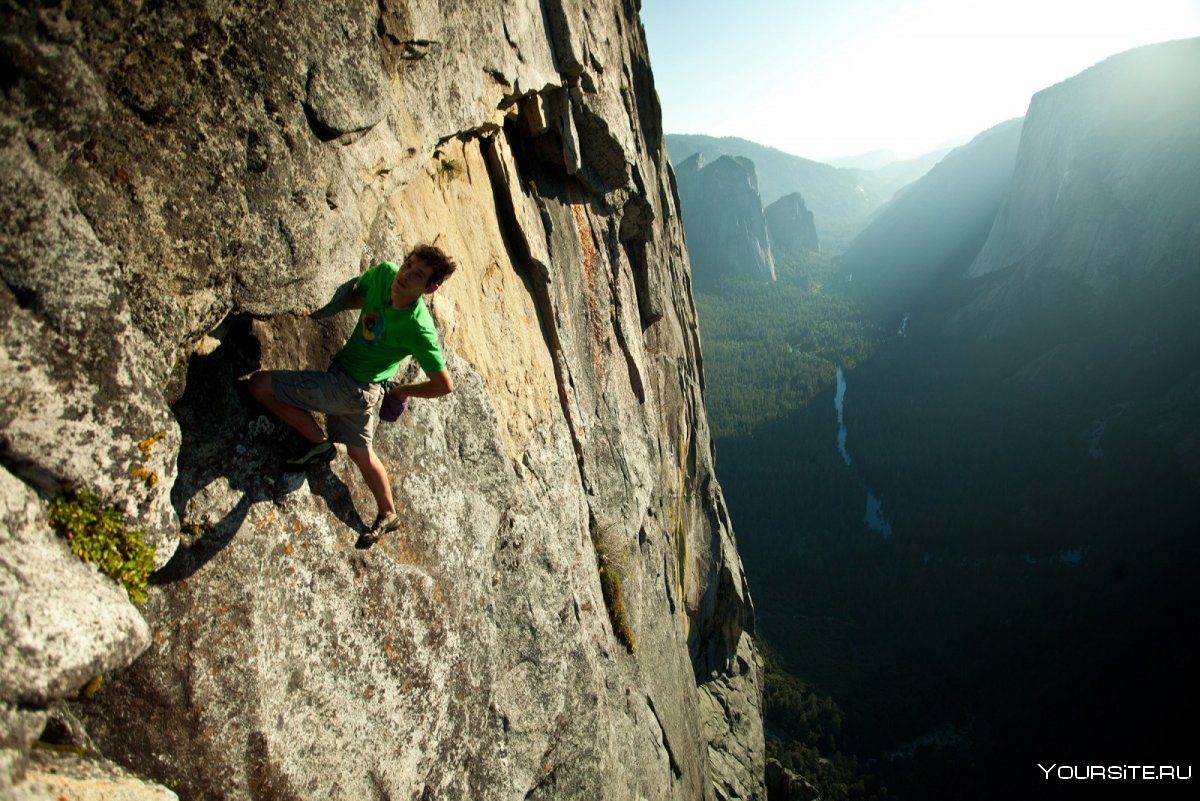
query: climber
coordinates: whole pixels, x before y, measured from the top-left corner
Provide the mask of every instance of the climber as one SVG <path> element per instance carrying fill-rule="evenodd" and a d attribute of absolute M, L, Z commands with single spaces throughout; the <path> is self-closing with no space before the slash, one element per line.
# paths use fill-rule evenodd
<path fill-rule="evenodd" d="M 399 267 L 389 262 L 380 263 L 360 276 L 342 301 L 337 297 L 324 309 L 361 308 L 357 325 L 326 371 L 259 370 L 250 377 L 249 390 L 253 397 L 308 441 L 303 450 L 285 463 L 285 470 L 301 471 L 310 466 L 331 461 L 337 455 L 333 442 L 342 443 L 374 496 L 378 509 L 376 520 L 359 541 L 358 547 L 369 547 L 383 535 L 400 526 L 387 472 L 371 446 L 384 395 L 390 392 L 389 404 L 402 406 L 410 397 L 435 398 L 451 393 L 453 383 L 440 350 L 436 328 L 422 298 L 435 292 L 456 269 L 456 264 L 438 247 L 424 244 L 412 250 Z M 399 385 L 390 384 L 403 358 L 412 354 L 428 378 L 424 382 Z M 325 413 L 330 435 L 325 434 L 311 412 Z"/>

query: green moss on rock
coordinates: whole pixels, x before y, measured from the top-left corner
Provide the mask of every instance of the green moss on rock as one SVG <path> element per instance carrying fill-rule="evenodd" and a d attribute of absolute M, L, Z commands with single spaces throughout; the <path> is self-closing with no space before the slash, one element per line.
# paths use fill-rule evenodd
<path fill-rule="evenodd" d="M 50 501 L 49 520 L 54 529 L 69 542 L 73 552 L 85 562 L 95 563 L 100 570 L 123 586 L 134 603 L 142 603 L 146 597 L 147 578 L 153 569 L 154 549 L 143 542 L 143 532 L 127 530 L 123 515 L 114 508 L 104 506 L 97 497 L 85 491 L 72 497 L 62 496 Z"/>

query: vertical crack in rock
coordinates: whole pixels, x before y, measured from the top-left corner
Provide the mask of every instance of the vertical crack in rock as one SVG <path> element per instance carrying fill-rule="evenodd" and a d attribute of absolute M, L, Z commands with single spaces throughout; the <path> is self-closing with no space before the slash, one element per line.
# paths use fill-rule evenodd
<path fill-rule="evenodd" d="M 670 612 L 674 615 L 677 610 L 677 606 L 675 596 L 675 584 L 672 580 L 672 574 L 669 563 L 669 551 L 664 551 L 662 555 L 663 557 L 663 571 L 662 571 L 666 597 L 668 602 Z M 677 568 L 677 572 L 682 573 L 682 570 Z"/>
<path fill-rule="evenodd" d="M 640 405 L 645 403 L 645 390 L 641 373 L 626 337 L 623 323 L 626 318 L 624 295 L 621 291 L 614 291 L 613 296 L 614 310 L 613 329 L 618 344 L 624 357 L 628 372 L 630 385 Z M 622 251 L 619 245 L 619 239 L 611 224 L 608 232 L 611 267 L 611 282 L 615 290 L 621 286 L 620 270 L 621 266 L 619 255 Z"/>
<path fill-rule="evenodd" d="M 643 331 L 663 317 L 664 312 L 657 292 L 652 292 L 650 280 L 650 267 L 647 257 L 647 250 L 655 221 L 654 209 L 647 198 L 647 192 L 641 169 L 634 165 L 632 175 L 635 191 L 626 202 L 622 210 L 619 232 L 619 241 L 632 270 L 639 316 L 642 322 Z"/>
<path fill-rule="evenodd" d="M 581 54 L 576 52 L 570 17 L 561 0 L 542 0 L 541 7 L 547 30 L 550 48 L 559 72 L 570 78 L 578 78 L 585 72 Z"/>
<path fill-rule="evenodd" d="M 570 396 L 573 391 L 569 368 L 566 363 L 549 288 L 551 279 L 548 265 L 535 258 L 525 233 L 519 224 L 513 198 L 513 192 L 521 192 L 512 184 L 512 179 L 493 139 L 485 138 L 480 140 L 487 167 L 500 229 L 513 264 L 518 267 L 522 279 L 535 302 L 541 331 L 553 363 L 560 402 L 570 432 L 581 480 L 585 481 L 583 448 L 579 436 L 579 424 Z"/>
<path fill-rule="evenodd" d="M 667 755 L 671 771 L 675 780 L 681 779 L 683 774 L 682 770 L 677 760 L 675 753 L 670 744 L 662 719 L 659 714 L 651 697 L 646 695 L 646 703 L 649 710 L 657 723 L 663 747 Z"/>
<path fill-rule="evenodd" d="M 652 325 L 662 319 L 664 312 L 662 306 L 650 289 L 649 266 L 647 256 L 647 242 L 638 240 L 624 240 L 621 244 L 634 276 L 638 310 L 643 332 Z"/>

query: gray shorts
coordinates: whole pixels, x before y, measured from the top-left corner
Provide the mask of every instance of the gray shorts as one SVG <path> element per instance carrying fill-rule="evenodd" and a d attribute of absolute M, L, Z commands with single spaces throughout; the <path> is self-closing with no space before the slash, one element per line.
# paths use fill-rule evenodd
<path fill-rule="evenodd" d="M 330 440 L 352 447 L 369 447 L 372 441 L 384 389 L 382 384 L 358 382 L 335 363 L 328 371 L 271 371 L 273 389 L 277 399 L 292 406 L 311 412 L 320 412 L 326 416 Z"/>

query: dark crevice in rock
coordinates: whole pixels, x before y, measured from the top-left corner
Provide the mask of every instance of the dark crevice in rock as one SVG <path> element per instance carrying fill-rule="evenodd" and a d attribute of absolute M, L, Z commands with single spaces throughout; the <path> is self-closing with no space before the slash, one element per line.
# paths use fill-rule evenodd
<path fill-rule="evenodd" d="M 571 45 L 572 39 L 570 22 L 567 11 L 560 0 L 542 0 L 541 7 L 549 45 L 556 67 L 562 75 L 577 79 L 583 72 L 583 66 Z"/>
<path fill-rule="evenodd" d="M 701 684 L 715 671 L 724 673 L 733 667 L 739 641 L 743 633 L 754 634 L 754 612 L 752 602 L 748 594 L 744 594 L 745 578 L 738 562 L 730 563 L 722 538 L 717 532 L 732 530 L 729 517 L 711 473 L 705 472 L 698 490 L 699 496 L 708 500 L 701 505 L 707 517 L 709 530 L 713 532 L 710 544 L 709 563 L 715 566 L 715 575 L 711 577 L 700 606 L 709 612 L 704 618 L 710 623 L 707 627 L 696 627 L 690 632 L 688 645 L 697 682 Z"/>
<path fill-rule="evenodd" d="M 479 139 L 492 136 L 496 134 L 501 130 L 499 125 L 492 123 L 485 123 L 479 126 L 462 130 L 440 137 L 435 144 L 439 148 L 451 140 L 456 139 L 465 142 L 474 139 Z M 438 155 L 435 151 L 435 157 Z"/>
<path fill-rule="evenodd" d="M 645 389 L 641 373 L 627 340 L 622 322 L 624 318 L 622 297 L 621 293 L 613 292 L 613 300 L 616 310 L 613 328 L 619 347 L 625 359 L 631 387 L 640 404 L 645 404 Z M 612 255 L 612 271 L 611 282 L 614 287 L 619 286 L 620 278 L 620 261 L 619 257 L 620 249 L 617 245 L 617 238 L 610 229 L 610 246 L 609 251 Z"/>
<path fill-rule="evenodd" d="M 223 338 L 222 344 L 210 353 L 197 353 L 189 359 L 183 394 L 172 408 L 180 427 L 182 438 L 177 464 L 178 476 L 173 488 L 171 500 L 181 522 L 182 541 L 171 561 L 151 577 L 152 583 L 160 585 L 187 578 L 210 560 L 231 541 L 254 501 L 265 499 L 257 471 L 234 478 L 237 456 L 237 432 L 249 430 L 257 404 L 238 385 L 238 378 L 259 368 L 260 349 L 251 332 L 251 316 L 234 314 L 217 327 Z M 193 499 L 218 478 L 227 478 L 231 487 L 242 491 L 242 501 L 217 521 L 201 513 Z"/>
<path fill-rule="evenodd" d="M 691 356 L 696 364 L 696 374 L 702 397 L 705 390 L 705 381 L 696 310 L 694 301 L 693 288 L 690 270 L 680 269 L 680 280 L 682 284 L 682 297 L 689 320 L 688 329 L 690 336 L 685 342 L 685 346 L 690 346 Z M 679 223 L 678 236 L 686 254 L 687 250 L 686 236 L 679 211 L 681 205 L 676 174 L 672 166 L 664 160 L 660 172 L 668 180 L 658 182 L 660 205 L 664 215 L 675 218 Z M 668 196 L 668 184 L 670 192 Z"/>
<path fill-rule="evenodd" d="M 413 25 L 407 4 L 395 2 L 395 0 L 377 0 L 378 16 L 376 20 L 376 31 L 382 46 L 385 66 L 389 73 L 395 70 L 400 60 L 405 60 L 403 44 L 412 40 Z"/>
<path fill-rule="evenodd" d="M 664 313 L 661 304 L 655 302 L 651 293 L 649 279 L 649 268 L 647 256 L 647 245 L 645 241 L 630 240 L 622 243 L 622 247 L 633 271 L 635 292 L 637 296 L 639 317 L 643 332 L 662 318 Z"/>
<path fill-rule="evenodd" d="M 485 68 L 484 72 L 488 75 L 499 85 L 510 88 L 512 87 L 512 82 L 500 70 L 493 68 Z"/>
<path fill-rule="evenodd" d="M 624 148 L 611 130 L 608 121 L 590 108 L 581 89 L 574 88 L 569 90 L 572 118 L 578 134 L 582 159 L 582 173 L 597 195 L 603 195 L 628 185 L 630 181 L 628 160 Z"/>
<path fill-rule="evenodd" d="M 511 190 L 521 191 L 519 187 L 509 187 L 509 179 L 493 140 L 485 137 L 480 143 L 493 193 L 497 219 L 502 237 L 511 261 L 532 297 L 538 299 L 533 277 L 537 273 L 547 271 L 546 265 L 536 264 L 525 232 L 521 227 L 509 196 Z M 560 346 L 551 330 L 553 315 L 547 315 L 541 304 L 536 303 L 539 327 L 548 349 L 553 352 Z M 511 132 L 507 139 L 512 147 L 513 139 Z"/>
<path fill-rule="evenodd" d="M 36 290 L 30 288 L 0 283 L 0 286 L 7 288 L 15 300 L 17 306 L 23 309 L 31 311 L 37 311 L 37 302 L 38 294 Z"/>
<path fill-rule="evenodd" d="M 36 490 L 43 496 L 57 496 L 65 490 L 60 476 L 27 459 L 13 455 L 11 443 L 6 435 L 0 434 L 0 465 L 13 475 Z"/>
<path fill-rule="evenodd" d="M 682 778 L 683 773 L 668 739 L 665 727 L 663 725 L 663 721 L 657 710 L 651 697 L 647 695 L 646 700 L 647 706 L 657 722 L 661 733 L 661 742 L 667 754 L 670 767 L 676 781 Z"/>
<path fill-rule="evenodd" d="M 519 46 L 513 38 L 505 19 L 502 23 L 503 32 L 507 43 L 513 51 L 518 61 L 525 64 L 525 59 Z"/>
<path fill-rule="evenodd" d="M 409 16 L 407 4 L 399 4 L 393 0 L 378 0 L 379 15 L 376 19 L 376 32 L 383 41 L 395 46 L 409 39 L 413 34 L 413 21 Z"/>
<path fill-rule="evenodd" d="M 665 216 L 679 220 L 678 210 L 680 205 L 677 179 L 673 167 L 667 161 L 663 166 L 662 174 L 668 179 L 658 184 L 660 206 Z M 682 241 L 686 243 L 686 233 L 681 227 L 679 234 Z M 668 196 L 668 187 L 671 192 Z"/>
<path fill-rule="evenodd" d="M 697 447 L 696 449 L 697 436 L 695 436 L 695 426 L 694 424 L 689 427 L 689 433 L 687 446 L 686 467 L 689 482 L 694 483 L 699 470 L 699 466 L 697 460 Z M 693 421 L 695 417 L 694 410 L 690 410 Z"/>
<path fill-rule="evenodd" d="M 520 226 L 509 195 L 510 191 L 521 191 L 521 187 L 509 187 L 509 178 L 493 144 L 485 138 L 482 143 L 496 207 L 497 219 L 513 264 L 518 265 L 521 277 L 535 302 L 541 331 L 554 367 L 560 402 L 571 437 L 582 480 L 584 459 L 582 445 L 574 425 L 575 415 L 572 410 L 570 397 L 574 392 L 570 372 L 565 360 L 561 339 L 557 329 L 554 306 L 549 287 L 550 281 L 549 267 L 534 258 L 525 233 Z M 527 149 L 528 139 L 521 136 L 512 122 L 505 125 L 505 133 L 524 186 L 537 188 L 538 182 L 530 176 L 534 172 Z M 550 176 L 541 173 L 543 187 L 550 182 Z"/>
<path fill-rule="evenodd" d="M 632 175 L 636 193 L 628 200 L 622 210 L 619 239 L 634 276 L 635 291 L 643 332 L 662 318 L 664 313 L 661 302 L 651 287 L 647 249 L 655 221 L 653 209 L 646 197 L 646 189 L 640 168 L 634 167 Z"/>
<path fill-rule="evenodd" d="M 149 127 L 154 126 L 163 121 L 161 113 L 155 110 L 145 110 L 137 107 L 128 102 L 125 102 L 126 107 L 135 114 L 142 123 Z"/>
<path fill-rule="evenodd" d="M 692 321 L 689 326 L 690 340 L 692 356 L 696 366 L 695 373 L 702 399 L 706 390 L 706 383 L 703 365 L 703 354 L 701 346 L 696 313 L 690 278 L 690 274 L 684 274 L 684 281 L 686 288 L 686 297 Z M 710 457 L 715 463 L 715 448 L 710 446 Z"/>
<path fill-rule="evenodd" d="M 521 132 L 532 144 L 532 151 L 539 163 L 563 167 L 567 175 L 577 174 L 581 167 L 579 142 L 571 115 L 570 102 L 567 90 L 561 87 L 548 87 L 538 92 L 519 97 L 520 111 L 519 119 Z"/>
<path fill-rule="evenodd" d="M 408 40 L 400 43 L 401 50 L 400 59 L 408 61 L 416 61 L 425 57 L 434 46 L 441 43 L 433 40 L 425 40 L 417 39 L 415 40 Z"/>
<path fill-rule="evenodd" d="M 39 738 L 40 742 L 58 746 L 65 746 L 87 755 L 99 755 L 86 729 L 85 725 L 66 702 L 60 701 L 48 707 L 49 716 Z"/>
<path fill-rule="evenodd" d="M 674 615 L 677 609 L 675 597 L 674 584 L 672 580 L 672 572 L 670 568 L 669 555 L 669 551 L 664 551 L 663 556 L 663 576 L 666 596 L 670 611 Z"/>
<path fill-rule="evenodd" d="M 242 379 L 261 366 L 264 331 L 269 328 L 277 339 L 295 340 L 296 353 L 289 355 L 290 368 L 321 368 L 322 346 L 293 319 L 263 320 L 235 312 L 213 331 L 221 337 L 221 345 L 208 353 L 197 353 L 189 359 L 184 393 L 172 408 L 183 436 L 177 462 L 178 474 L 170 498 L 181 523 L 182 542 L 170 562 L 150 577 L 153 584 L 168 584 L 192 576 L 231 542 L 255 502 L 272 502 L 296 487 L 306 476 L 281 472 L 284 456 L 301 444 L 301 439 L 250 396 Z M 325 499 L 330 509 L 353 529 L 364 529 L 347 488 L 327 465 L 310 470 L 311 484 Z"/>
<path fill-rule="evenodd" d="M 303 109 L 307 123 L 314 134 L 321 142 L 330 142 L 335 140 L 343 133 L 327 126 L 319 120 L 314 111 L 306 102 Z"/>

